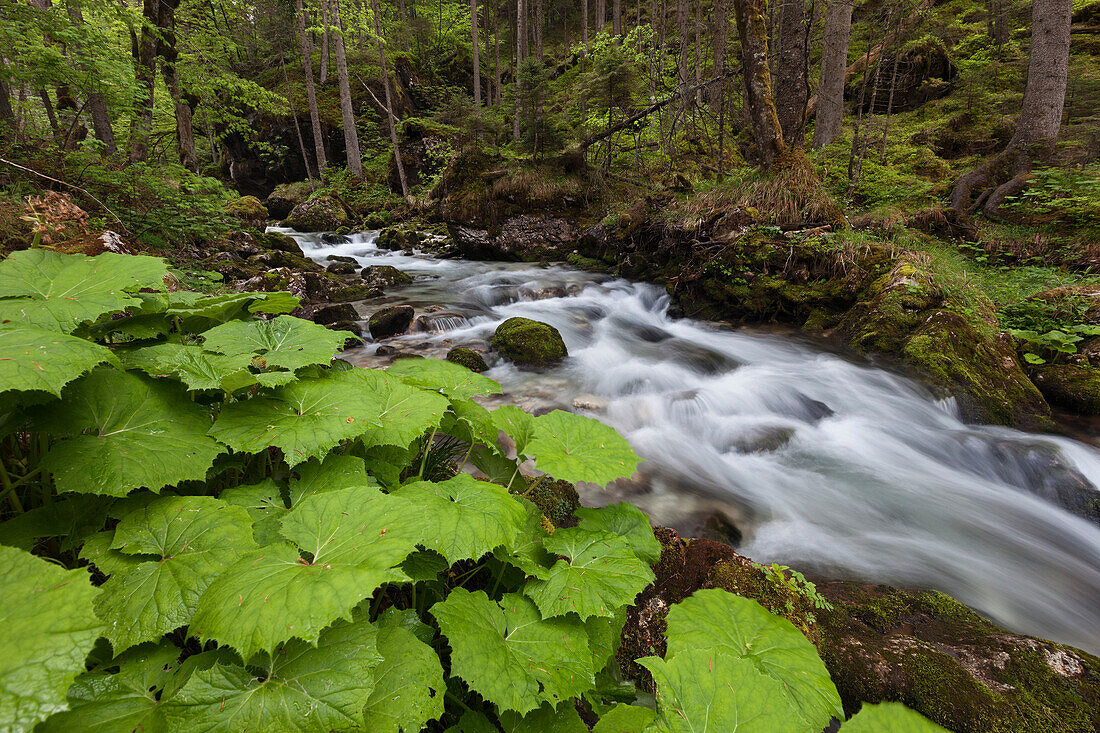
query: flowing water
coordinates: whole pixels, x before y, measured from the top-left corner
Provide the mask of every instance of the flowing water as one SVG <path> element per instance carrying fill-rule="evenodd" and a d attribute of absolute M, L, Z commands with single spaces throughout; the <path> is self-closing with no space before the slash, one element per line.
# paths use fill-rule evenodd
<path fill-rule="evenodd" d="M 744 534 L 738 551 L 760 562 L 778 562 L 827 575 L 941 589 L 1011 629 L 1100 651 L 1100 527 L 1053 504 L 1057 492 L 1086 492 L 1100 484 L 1100 449 L 1072 439 L 961 422 L 953 403 L 904 373 L 797 334 L 729 327 L 668 316 L 668 298 L 660 288 L 554 266 L 443 260 L 376 249 L 373 233 L 356 234 L 336 245 L 290 231 L 310 256 L 323 263 L 328 255 L 354 256 L 362 265 L 391 264 L 417 277 L 413 285 L 391 290 L 383 302 L 413 304 L 419 316 L 414 333 L 385 342 L 399 350 L 441 358 L 452 345 L 484 346 L 501 320 L 520 315 L 551 323 L 561 332 L 571 355 L 560 366 L 544 371 L 520 370 L 501 360 L 486 374 L 503 385 L 506 400 L 534 412 L 559 407 L 594 415 L 620 430 L 646 462 L 640 476 L 604 491 L 585 492 L 585 502 L 598 504 L 627 498 L 649 512 L 654 521 L 693 534 L 707 516 L 724 515 Z M 345 355 L 352 363 L 375 366 L 387 363 L 374 342 Z M 359 305 L 364 317 L 380 306 L 374 301 Z"/>

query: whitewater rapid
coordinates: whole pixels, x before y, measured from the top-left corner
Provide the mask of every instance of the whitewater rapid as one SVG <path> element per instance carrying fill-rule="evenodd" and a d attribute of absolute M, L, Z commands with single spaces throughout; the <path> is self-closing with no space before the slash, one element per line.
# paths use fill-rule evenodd
<path fill-rule="evenodd" d="M 794 333 L 741 329 L 669 316 L 669 298 L 657 287 L 555 266 L 446 260 L 376 249 L 374 233 L 361 233 L 333 245 L 316 236 L 280 230 L 297 238 L 305 253 L 323 264 L 329 255 L 353 256 L 361 265 L 393 265 L 417 277 L 416 283 L 359 306 L 364 318 L 385 303 L 409 303 L 423 316 L 414 333 L 385 342 L 397 349 L 441 358 L 451 346 L 485 344 L 500 321 L 516 315 L 548 322 L 560 331 L 571 355 L 559 366 L 545 371 L 520 370 L 501 360 L 487 374 L 505 389 L 503 400 L 533 411 L 558 407 L 591 413 L 620 430 L 646 462 L 640 477 L 623 487 L 585 493 L 587 503 L 605 503 L 626 497 L 649 512 L 654 522 L 692 533 L 705 517 L 719 511 L 744 533 L 738 551 L 760 562 L 778 562 L 832 576 L 941 589 L 1012 630 L 1066 642 L 1100 654 L 1100 527 L 1050 502 L 1061 486 L 1100 487 L 1100 450 L 1070 438 L 963 423 L 953 402 L 901 372 Z M 376 343 L 346 353 L 353 364 L 381 365 Z"/>

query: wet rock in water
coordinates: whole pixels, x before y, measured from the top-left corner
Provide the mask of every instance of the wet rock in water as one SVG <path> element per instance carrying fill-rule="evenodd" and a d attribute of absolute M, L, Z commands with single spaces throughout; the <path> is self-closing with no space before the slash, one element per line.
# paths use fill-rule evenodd
<path fill-rule="evenodd" d="M 324 269 L 312 260 L 300 255 L 279 250 L 264 250 L 249 258 L 251 263 L 271 268 L 280 267 L 287 267 L 304 272 L 309 271 L 319 271 Z"/>
<path fill-rule="evenodd" d="M 991 459 L 984 469 L 1010 485 L 1020 486 L 1076 515 L 1100 524 L 1100 491 L 1082 474 L 1066 462 L 1057 448 L 1048 444 L 1029 444 L 1016 441 L 999 441 L 990 445 Z"/>
<path fill-rule="evenodd" d="M 306 200 L 313 191 L 308 181 L 300 181 L 293 183 L 288 183 L 277 185 L 272 192 L 263 202 L 273 219 L 285 219 L 296 206 Z"/>
<path fill-rule="evenodd" d="M 492 236 L 485 230 L 450 224 L 448 228 L 452 242 L 462 255 L 470 259 L 483 259 L 513 261 L 536 261 L 550 259 L 563 259 L 574 250 L 579 234 L 568 221 L 554 216 L 525 214 L 504 220 L 499 235 Z"/>
<path fill-rule="evenodd" d="M 225 203 L 223 209 L 226 213 L 251 226 L 261 227 L 269 217 L 269 212 L 255 196 L 243 196 Z"/>
<path fill-rule="evenodd" d="M 642 690 L 653 692 L 652 677 L 635 659 L 665 652 L 665 620 L 669 608 L 701 588 L 720 588 L 755 600 L 767 609 L 790 620 L 817 647 L 850 716 L 864 703 L 899 700 L 947 729 L 961 733 L 1095 731 L 1100 723 L 1100 659 L 1072 647 L 1005 631 L 954 599 L 939 592 L 845 582 L 819 582 L 815 590 L 773 580 L 764 568 L 725 545 L 704 539 L 685 541 L 670 529 L 654 530 L 663 550 L 654 570 L 657 580 L 637 597 L 624 626 L 618 658 L 625 675 L 638 679 Z M 829 602 L 832 608 L 821 608 L 818 599 Z"/>
<path fill-rule="evenodd" d="M 544 475 L 529 482 L 526 498 L 536 505 L 545 517 L 549 519 L 555 527 L 569 527 L 576 526 L 577 522 L 575 511 L 580 505 L 580 498 L 574 485 L 567 481 L 555 479 L 548 475 Z"/>
<path fill-rule="evenodd" d="M 304 274 L 288 268 L 276 268 L 257 275 L 236 285 L 239 291 L 275 292 L 284 290 L 301 299 L 305 300 L 309 298 L 309 288 Z"/>
<path fill-rule="evenodd" d="M 326 325 L 351 322 L 353 323 L 359 319 L 359 315 L 354 306 L 349 303 L 330 303 L 316 307 L 311 314 L 311 320 L 319 324 Z"/>
<path fill-rule="evenodd" d="M 666 350 L 671 360 L 704 375 L 712 375 L 731 371 L 742 366 L 742 362 L 718 351 L 713 350 L 704 346 L 680 339 L 675 339 L 663 342 L 662 349 Z"/>
<path fill-rule="evenodd" d="M 493 252 L 491 245 L 491 238 L 488 232 L 489 231 L 456 225 L 449 225 L 448 228 L 451 239 L 455 246 L 464 257 L 471 259 L 481 259 L 491 257 Z"/>
<path fill-rule="evenodd" d="M 354 257 L 342 255 L 329 255 L 326 257 L 326 261 L 333 262 L 345 263 L 354 264 L 358 264 L 357 260 Z"/>
<path fill-rule="evenodd" d="M 558 331 L 552 325 L 521 317 L 514 317 L 506 320 L 497 327 L 491 342 L 494 349 L 503 356 L 516 364 L 535 366 L 553 364 L 568 355 L 567 348 Z"/>
<path fill-rule="evenodd" d="M 357 263 L 335 262 L 326 266 L 326 270 L 331 273 L 339 275 L 354 275 L 359 269 Z"/>
<path fill-rule="evenodd" d="M 311 232 L 332 231 L 344 226 L 348 223 L 348 214 L 340 203 L 335 199 L 329 196 L 322 196 L 303 202 L 294 207 L 287 218 L 287 224 L 296 230 L 304 232 Z"/>
<path fill-rule="evenodd" d="M 319 235 L 322 242 L 332 245 L 345 244 L 351 242 L 350 237 L 344 234 L 333 232 L 326 232 Z"/>
<path fill-rule="evenodd" d="M 778 426 L 768 426 L 748 431 L 730 440 L 726 446 L 726 451 L 734 451 L 745 454 L 755 453 L 772 452 L 782 449 L 788 444 L 796 432 L 793 428 Z"/>
<path fill-rule="evenodd" d="M 323 325 L 331 330 L 348 332 L 354 335 L 345 340 L 342 349 L 347 349 L 356 347 L 361 345 L 363 340 L 361 334 L 358 324 L 354 321 L 342 321 Z"/>
<path fill-rule="evenodd" d="M 372 265 L 363 268 L 360 274 L 365 283 L 372 286 L 383 288 L 407 285 L 413 282 L 413 277 L 391 265 Z"/>
<path fill-rule="evenodd" d="M 447 361 L 463 366 L 475 372 L 484 372 L 489 368 L 481 354 L 468 348 L 460 347 L 456 347 L 449 350 L 445 357 Z"/>
<path fill-rule="evenodd" d="M 699 537 L 736 547 L 742 542 L 742 533 L 733 521 L 722 511 L 715 510 L 705 515 L 697 524 L 695 534 Z"/>
<path fill-rule="evenodd" d="M 258 245 L 264 249 L 273 250 L 303 257 L 305 256 L 296 240 L 285 234 L 278 232 L 267 232 L 256 237 L 255 240 Z"/>
<path fill-rule="evenodd" d="M 1051 403 L 1080 414 L 1096 415 L 1100 414 L 1100 370 L 1090 364 L 1047 364 L 1028 367 L 1028 373 L 1044 397 Z"/>
<path fill-rule="evenodd" d="M 588 394 L 584 394 L 574 397 L 572 404 L 575 409 L 591 411 L 592 412 L 604 412 L 607 408 L 607 402 L 605 398 L 596 395 Z"/>
<path fill-rule="evenodd" d="M 566 297 L 570 294 L 565 285 L 549 285 L 521 286 L 517 291 L 520 298 L 524 300 L 531 301 Z"/>
<path fill-rule="evenodd" d="M 407 331 L 413 320 L 415 313 L 413 306 L 402 305 L 386 307 L 371 315 L 368 321 L 368 328 L 373 339 L 378 340 L 402 334 Z"/>
<path fill-rule="evenodd" d="M 375 242 L 376 247 L 387 250 L 398 251 L 405 249 L 414 245 L 417 240 L 413 237 L 411 243 L 405 232 L 399 229 L 391 227 L 380 231 Z"/>
<path fill-rule="evenodd" d="M 381 296 L 382 292 L 378 289 L 358 283 L 350 283 L 337 275 L 322 270 L 318 272 L 308 272 L 304 273 L 309 298 L 314 301 L 335 302 L 346 302 L 369 299 Z"/>
<path fill-rule="evenodd" d="M 468 319 L 460 313 L 440 311 L 434 313 L 423 315 L 416 319 L 416 329 L 424 332 L 441 333 L 470 325 Z"/>

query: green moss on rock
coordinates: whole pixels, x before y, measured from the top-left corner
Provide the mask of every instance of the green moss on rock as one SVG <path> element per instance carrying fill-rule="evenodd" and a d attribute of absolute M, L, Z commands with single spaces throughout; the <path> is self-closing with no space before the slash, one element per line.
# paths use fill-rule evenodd
<path fill-rule="evenodd" d="M 559 332 L 552 325 L 520 317 L 514 317 L 508 319 L 498 326 L 492 339 L 492 346 L 503 356 L 516 364 L 535 366 L 547 365 L 560 360 L 568 354 L 566 346 Z"/>
<path fill-rule="evenodd" d="M 446 358 L 447 361 L 463 366 L 475 372 L 484 372 L 489 368 L 481 354 L 468 348 L 460 347 L 455 347 L 448 351 Z"/>
<path fill-rule="evenodd" d="M 246 223 L 258 226 L 263 224 L 269 217 L 268 211 L 256 196 L 244 196 L 227 202 L 223 207 L 226 213 Z"/>
<path fill-rule="evenodd" d="M 299 231 L 308 232 L 335 231 L 348 224 L 348 215 L 344 208 L 334 197 L 322 195 L 303 202 L 294 207 L 287 218 L 287 225 Z"/>
<path fill-rule="evenodd" d="M 1048 364 L 1029 367 L 1029 372 L 1035 385 L 1049 402 L 1081 414 L 1095 415 L 1100 414 L 1100 369 L 1087 364 Z"/>
<path fill-rule="evenodd" d="M 576 510 L 580 505 L 579 495 L 574 485 L 568 481 L 555 479 L 550 476 L 545 475 L 531 481 L 525 497 L 536 505 L 545 517 L 549 519 L 555 527 L 575 526 L 577 521 L 574 515 Z"/>

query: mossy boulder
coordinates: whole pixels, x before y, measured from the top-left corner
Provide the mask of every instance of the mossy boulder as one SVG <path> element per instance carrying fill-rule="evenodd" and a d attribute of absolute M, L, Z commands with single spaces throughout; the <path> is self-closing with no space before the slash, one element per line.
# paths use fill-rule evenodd
<path fill-rule="evenodd" d="M 413 277 L 395 267 L 387 265 L 372 265 L 363 268 L 360 274 L 364 282 L 372 286 L 383 288 L 407 285 L 413 283 Z"/>
<path fill-rule="evenodd" d="M 223 205 L 224 211 L 228 214 L 251 226 L 262 226 L 269 217 L 269 213 L 256 196 L 244 196 L 232 200 Z"/>
<path fill-rule="evenodd" d="M 1051 364 L 1030 366 L 1028 370 L 1034 383 L 1046 399 L 1051 403 L 1080 414 L 1095 415 L 1100 414 L 1100 369 L 1088 364 L 1074 364 Z"/>
<path fill-rule="evenodd" d="M 463 347 L 456 347 L 449 350 L 445 357 L 447 361 L 463 366 L 474 372 L 484 372 L 489 368 L 481 354 L 471 349 Z"/>
<path fill-rule="evenodd" d="M 285 219 L 296 206 L 306 200 L 311 194 L 313 190 L 309 181 L 301 181 L 292 183 L 281 184 L 275 187 L 271 194 L 264 200 L 264 204 L 271 216 L 277 219 Z"/>
<path fill-rule="evenodd" d="M 305 255 L 296 240 L 285 234 L 278 232 L 268 232 L 256 236 L 255 241 L 261 248 L 284 252 L 302 257 Z"/>
<path fill-rule="evenodd" d="M 309 232 L 334 231 L 348 224 L 349 219 L 346 211 L 339 201 L 330 196 L 323 195 L 305 201 L 295 206 L 288 216 L 286 221 L 289 226 L 298 231 Z"/>
<path fill-rule="evenodd" d="M 356 263 L 338 262 L 332 262 L 324 268 L 329 272 L 339 275 L 355 275 L 359 269 Z"/>
<path fill-rule="evenodd" d="M 378 236 L 375 241 L 375 245 L 379 248 L 394 251 L 399 251 L 414 246 L 417 241 L 415 238 L 410 239 L 405 232 L 397 228 L 387 228 L 380 231 Z"/>
<path fill-rule="evenodd" d="M 349 303 L 329 303 L 317 307 L 312 311 L 310 318 L 316 323 L 323 325 L 328 325 L 353 323 L 359 319 L 359 315 L 354 306 Z"/>
<path fill-rule="evenodd" d="M 568 352 L 565 344 L 556 328 L 548 324 L 530 319 L 519 317 L 514 317 L 506 320 L 497 327 L 491 342 L 494 349 L 504 357 L 519 365 L 540 366 L 552 364 L 567 356 Z"/>
<path fill-rule="evenodd" d="M 412 322 L 415 312 L 413 306 L 401 305 L 399 306 L 390 306 L 377 311 L 371 315 L 368 321 L 368 326 L 372 338 L 379 340 L 402 334 L 407 331 Z"/>

